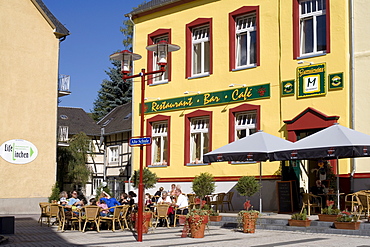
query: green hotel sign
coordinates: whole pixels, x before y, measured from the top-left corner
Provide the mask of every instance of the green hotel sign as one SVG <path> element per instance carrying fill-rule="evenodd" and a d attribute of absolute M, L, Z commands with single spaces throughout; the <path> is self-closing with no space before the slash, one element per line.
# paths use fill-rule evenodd
<path fill-rule="evenodd" d="M 270 97 L 270 84 L 263 84 L 261 85 L 246 87 L 237 88 L 229 90 L 213 92 L 206 93 L 169 99 L 160 100 L 148 102 L 145 103 L 145 114 L 186 109 L 203 107 L 226 104 L 251 100 L 261 99 Z"/>

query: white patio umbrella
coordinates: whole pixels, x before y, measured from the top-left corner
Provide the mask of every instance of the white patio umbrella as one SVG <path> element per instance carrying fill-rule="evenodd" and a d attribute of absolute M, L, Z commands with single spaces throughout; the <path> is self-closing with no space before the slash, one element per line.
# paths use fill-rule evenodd
<path fill-rule="evenodd" d="M 296 160 L 319 159 L 337 159 L 337 189 L 338 209 L 339 207 L 339 166 L 338 159 L 343 158 L 370 157 L 370 135 L 365 134 L 340 125 L 336 123 L 332 126 L 326 128 L 302 139 L 296 142 L 290 147 L 286 148 L 282 148 L 273 153 L 270 157 L 270 161 Z"/>
<path fill-rule="evenodd" d="M 203 156 L 203 161 L 206 163 L 228 161 L 258 161 L 260 164 L 259 168 L 260 172 L 260 183 L 262 186 L 262 161 L 266 161 L 273 152 L 284 148 L 288 149 L 293 143 L 262 131 L 259 131 L 255 133 L 221 147 L 208 153 Z M 262 192 L 260 188 L 260 211 L 262 214 Z"/>

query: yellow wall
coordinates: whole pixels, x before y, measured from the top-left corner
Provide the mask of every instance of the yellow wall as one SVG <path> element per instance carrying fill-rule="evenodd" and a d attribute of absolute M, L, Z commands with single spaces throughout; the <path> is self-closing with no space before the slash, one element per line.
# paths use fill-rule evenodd
<path fill-rule="evenodd" d="M 51 188 L 55 181 L 56 165 L 56 122 L 57 100 L 58 56 L 59 40 L 54 36 L 52 28 L 31 1 L 14 1 L 0 0 L 0 21 L 1 25 L 0 46 L 0 96 L 0 114 L 1 118 L 0 125 L 0 144 L 13 139 L 24 139 L 34 144 L 38 150 L 38 157 L 30 163 L 22 165 L 11 164 L 0 157 L 0 180 L 2 184 L 0 188 L 0 198 L 47 198 L 51 192 Z"/>
<path fill-rule="evenodd" d="M 167 84 L 146 87 L 146 97 L 166 99 L 184 96 L 183 91 L 199 91 L 203 93 L 223 90 L 227 90 L 229 84 L 245 84 L 249 86 L 270 83 L 272 96 L 268 99 L 254 100 L 244 102 L 261 106 L 261 129 L 268 133 L 281 137 L 286 138 L 284 120 L 290 120 L 307 108 L 311 107 L 329 116 L 334 115 L 340 116 L 339 123 L 349 128 L 349 113 L 350 109 L 349 96 L 349 60 L 348 13 L 346 1 L 331 1 L 330 9 L 331 13 L 331 52 L 327 55 L 303 59 L 310 62 L 319 63 L 326 63 L 326 81 L 329 74 L 344 72 L 344 86 L 343 90 L 329 91 L 324 96 L 299 99 L 295 96 L 281 97 L 280 90 L 280 81 L 296 79 L 296 70 L 300 65 L 293 58 L 292 0 L 277 1 L 273 0 L 258 1 L 246 0 L 230 0 L 215 1 L 199 0 L 135 19 L 136 25 L 135 29 L 134 52 L 143 55 L 143 59 L 135 62 L 136 72 L 146 67 L 146 55 L 147 35 L 160 28 L 170 28 L 172 33 L 172 43 L 181 46 L 181 50 L 174 52 L 172 56 L 172 80 Z M 260 58 L 261 64 L 256 68 L 233 72 L 229 71 L 228 13 L 238 9 L 243 6 L 256 6 L 260 6 Z M 226 176 L 255 175 L 259 174 L 258 165 L 231 165 L 224 162 L 220 163 L 214 163 L 210 166 L 190 167 L 184 167 L 184 115 L 196 110 L 192 110 L 166 112 L 162 115 L 171 116 L 171 166 L 166 168 L 153 168 L 159 177 L 192 177 L 202 172 L 210 172 L 215 176 Z M 185 79 L 185 53 L 186 49 L 185 36 L 185 25 L 198 18 L 213 18 L 213 74 L 208 77 L 193 79 Z M 200 108 L 213 113 L 213 150 L 228 143 L 228 109 L 235 107 L 242 103 L 234 103 L 227 106 L 227 112 L 222 112 L 226 105 Z M 134 117 L 138 115 L 140 96 L 140 83 L 134 83 Z M 272 175 L 278 168 L 279 164 L 266 162 L 263 167 L 263 175 Z M 133 136 L 138 136 L 140 132 L 140 117 L 135 117 L 133 127 L 134 131 Z M 137 169 L 139 162 L 139 150 L 134 148 L 133 166 Z M 341 173 L 349 173 L 349 163 L 343 160 L 340 169 Z M 151 118 L 155 114 L 147 114 L 145 118 Z"/>

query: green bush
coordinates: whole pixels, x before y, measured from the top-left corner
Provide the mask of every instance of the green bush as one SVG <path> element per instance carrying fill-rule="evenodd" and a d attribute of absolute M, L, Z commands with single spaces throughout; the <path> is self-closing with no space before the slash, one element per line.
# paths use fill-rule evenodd
<path fill-rule="evenodd" d="M 54 200 L 59 201 L 59 198 L 60 190 L 57 182 L 56 181 L 52 188 L 52 191 L 50 197 L 48 197 L 48 199 L 49 203 L 53 201 Z"/>
<path fill-rule="evenodd" d="M 250 176 L 242 176 L 238 181 L 235 187 L 235 188 L 238 192 L 240 195 L 249 197 L 254 195 L 260 188 L 261 187 L 257 180 L 254 177 Z"/>
<path fill-rule="evenodd" d="M 204 199 L 206 195 L 210 195 L 211 194 L 215 191 L 215 187 L 216 187 L 213 175 L 209 173 L 205 172 L 206 173 L 201 173 L 200 175 L 196 176 L 192 182 L 192 189 L 198 198 L 203 199 Z"/>

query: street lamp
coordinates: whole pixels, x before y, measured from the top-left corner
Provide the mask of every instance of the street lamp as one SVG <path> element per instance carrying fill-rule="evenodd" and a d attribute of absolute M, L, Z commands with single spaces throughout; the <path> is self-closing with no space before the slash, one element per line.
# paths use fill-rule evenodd
<path fill-rule="evenodd" d="M 169 44 L 165 41 L 161 41 L 156 44 L 147 46 L 146 49 L 154 52 L 158 66 L 160 66 L 160 70 L 145 72 L 145 68 L 141 69 L 141 73 L 134 75 L 128 75 L 132 70 L 131 68 L 133 61 L 141 59 L 141 55 L 136 54 L 126 50 L 113 54 L 109 57 L 113 60 L 121 61 L 121 67 L 122 79 L 125 80 L 138 77 L 141 77 L 141 103 L 140 114 L 141 118 L 140 123 L 140 137 L 143 138 L 144 136 L 144 114 L 145 110 L 144 106 L 145 96 L 145 76 L 150 75 L 161 73 L 161 75 L 166 71 L 167 59 L 166 59 L 168 52 L 176 51 L 180 49 L 180 47 L 173 44 Z M 143 172 L 144 156 L 143 145 L 140 145 L 140 166 L 139 175 L 138 198 L 138 218 L 137 231 L 138 237 L 137 241 L 142 242 L 142 232 L 144 197 Z"/>

